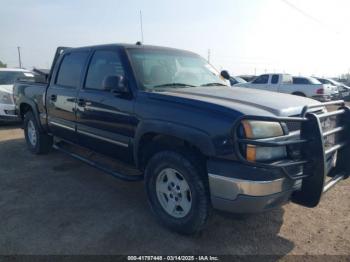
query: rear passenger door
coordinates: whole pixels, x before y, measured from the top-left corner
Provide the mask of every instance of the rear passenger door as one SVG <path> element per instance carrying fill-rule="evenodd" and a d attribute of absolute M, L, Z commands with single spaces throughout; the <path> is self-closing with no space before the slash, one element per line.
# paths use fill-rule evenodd
<path fill-rule="evenodd" d="M 281 77 L 277 74 L 273 74 L 270 79 L 270 83 L 269 90 L 270 91 L 278 92 L 279 90 L 279 77 Z"/>
<path fill-rule="evenodd" d="M 103 82 L 106 77 L 120 75 L 126 77 L 126 72 L 120 49 L 112 48 L 110 49 L 96 49 L 92 56 L 87 71 L 85 82 L 78 95 L 77 106 L 77 135 L 80 143 L 96 151 L 116 157 L 124 159 L 131 155 L 130 144 L 133 137 L 133 122 L 133 102 L 132 98 L 120 97 L 109 90 L 104 90 L 103 86 Z"/>
<path fill-rule="evenodd" d="M 76 142 L 76 97 L 80 86 L 82 82 L 84 69 L 86 65 L 89 51 L 75 51 L 71 52 L 65 53 L 59 62 L 59 66 L 55 73 L 53 78 L 47 91 L 46 102 L 48 117 L 48 123 L 50 130 L 54 135 L 70 141 Z"/>

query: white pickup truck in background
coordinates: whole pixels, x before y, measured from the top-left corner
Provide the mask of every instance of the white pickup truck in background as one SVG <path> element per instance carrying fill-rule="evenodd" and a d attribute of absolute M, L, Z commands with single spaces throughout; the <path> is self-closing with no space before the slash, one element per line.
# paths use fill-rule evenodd
<path fill-rule="evenodd" d="M 338 90 L 332 86 L 327 84 L 323 84 L 316 79 L 311 77 L 294 77 L 288 74 L 263 74 L 254 79 L 252 82 L 239 84 L 234 86 L 258 89 L 269 91 L 292 94 L 312 98 L 323 102 L 325 101 L 329 101 L 338 96 Z"/>

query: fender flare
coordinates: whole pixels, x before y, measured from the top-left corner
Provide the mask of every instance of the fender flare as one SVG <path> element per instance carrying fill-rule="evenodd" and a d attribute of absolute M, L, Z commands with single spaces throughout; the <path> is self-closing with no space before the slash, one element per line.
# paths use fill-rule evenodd
<path fill-rule="evenodd" d="M 183 125 L 167 121 L 159 120 L 148 120 L 140 123 L 136 131 L 133 145 L 133 149 L 135 164 L 139 167 L 139 160 L 138 158 L 141 138 L 148 133 L 155 133 L 161 135 L 165 135 L 172 136 L 179 139 L 186 141 L 191 144 L 198 148 L 201 152 L 207 156 L 215 156 L 215 149 L 210 137 L 205 131 L 198 129 L 194 127 L 188 126 Z"/>
<path fill-rule="evenodd" d="M 40 118 L 39 111 L 35 102 L 34 101 L 27 98 L 23 98 L 19 101 L 18 106 L 18 113 L 20 117 L 22 115 L 21 108 L 22 105 L 25 104 L 29 105 L 29 106 L 31 109 L 37 122 L 40 129 L 43 130 L 45 130 L 44 129 L 40 120 Z"/>

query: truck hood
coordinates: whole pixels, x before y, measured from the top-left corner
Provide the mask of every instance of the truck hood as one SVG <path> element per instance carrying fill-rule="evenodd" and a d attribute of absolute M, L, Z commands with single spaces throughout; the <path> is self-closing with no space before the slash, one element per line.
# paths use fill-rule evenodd
<path fill-rule="evenodd" d="M 249 115 L 291 116 L 300 114 L 304 106 L 308 105 L 321 104 L 318 101 L 303 97 L 261 90 L 236 87 L 213 86 L 211 87 L 200 87 L 177 89 L 169 89 L 159 92 L 160 94 L 199 101 L 223 106 L 243 113 Z"/>
<path fill-rule="evenodd" d="M 0 85 L 0 91 L 8 93 L 13 94 L 13 85 Z"/>

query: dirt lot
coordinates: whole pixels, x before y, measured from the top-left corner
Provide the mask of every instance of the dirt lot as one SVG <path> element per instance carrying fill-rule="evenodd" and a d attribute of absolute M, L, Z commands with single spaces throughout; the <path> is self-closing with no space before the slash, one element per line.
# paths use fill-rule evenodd
<path fill-rule="evenodd" d="M 44 156 L 34 156 L 27 151 L 23 137 L 23 132 L 18 126 L 8 125 L 0 128 L 0 254 L 204 254 L 274 254 L 282 257 L 287 254 L 333 254 L 350 255 L 350 179 L 341 183 L 327 194 L 320 205 L 314 209 L 308 209 L 293 204 L 289 204 L 277 210 L 252 217 L 243 220 L 217 214 L 212 215 L 205 231 L 198 236 L 186 237 L 172 233 L 158 225 L 155 221 L 147 204 L 142 182 L 133 183 L 121 182 L 63 154 L 54 151 Z"/>

